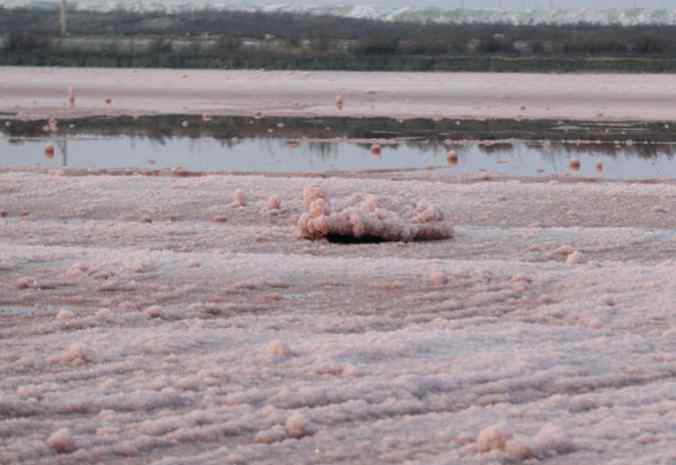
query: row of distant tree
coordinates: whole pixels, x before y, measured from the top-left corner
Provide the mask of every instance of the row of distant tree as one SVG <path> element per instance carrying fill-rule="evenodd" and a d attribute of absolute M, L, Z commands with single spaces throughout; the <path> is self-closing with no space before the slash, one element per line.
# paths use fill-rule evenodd
<path fill-rule="evenodd" d="M 214 34 L 237 38 L 268 38 L 273 36 L 294 45 L 304 41 L 327 45 L 333 41 L 350 41 L 358 52 L 379 54 L 386 53 L 435 54 L 474 51 L 484 53 L 516 53 L 525 51 L 538 54 L 624 54 L 628 53 L 649 54 L 672 53 L 676 51 L 676 27 L 662 26 L 641 26 L 633 27 L 589 25 L 561 26 L 457 25 L 385 22 L 362 19 L 297 14 L 232 11 L 204 10 L 176 14 L 158 13 L 142 13 L 120 10 L 110 12 L 70 11 L 68 17 L 69 33 L 76 35 L 177 35 Z M 59 33 L 58 14 L 54 11 L 32 8 L 7 9 L 0 6 L 0 33 L 32 33 L 46 36 Z"/>
<path fill-rule="evenodd" d="M 59 38 L 58 14 L 54 11 L 27 8 L 9 9 L 0 7 L 0 61 L 4 64 L 103 66 L 136 66 L 238 68 L 262 67 L 266 68 L 426 70 L 561 71 L 577 70 L 622 71 L 673 71 L 676 67 L 676 27 L 660 26 L 623 27 L 582 24 L 571 26 L 524 26 L 477 24 L 460 25 L 403 23 L 285 13 L 203 11 L 175 14 L 158 13 L 69 11 L 69 32 L 73 40 L 87 35 L 87 46 L 65 45 Z M 104 43 L 98 52 L 90 44 Z M 609 61 L 588 59 L 614 57 Z"/>

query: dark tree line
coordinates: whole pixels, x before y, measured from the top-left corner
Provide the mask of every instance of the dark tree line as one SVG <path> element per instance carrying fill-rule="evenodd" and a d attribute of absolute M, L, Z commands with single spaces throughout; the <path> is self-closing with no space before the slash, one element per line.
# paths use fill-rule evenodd
<path fill-rule="evenodd" d="M 585 24 L 558 26 L 519 26 L 492 24 L 421 24 L 298 14 L 203 10 L 174 14 L 156 12 L 140 13 L 126 11 L 98 12 L 75 10 L 69 12 L 69 32 L 72 37 L 89 37 L 92 44 L 101 38 L 117 39 L 116 45 L 95 53 L 90 49 L 74 50 L 49 40 L 58 38 L 58 16 L 54 10 L 31 8 L 0 9 L 0 34 L 4 34 L 0 62 L 5 64 L 101 66 L 144 66 L 218 68 L 275 68 L 387 70 L 430 70 L 559 71 L 582 70 L 613 71 L 673 71 L 676 67 L 676 26 L 601 26 Z M 151 47 L 129 50 L 132 37 L 150 41 Z M 614 58 L 605 63 L 599 58 Z"/>

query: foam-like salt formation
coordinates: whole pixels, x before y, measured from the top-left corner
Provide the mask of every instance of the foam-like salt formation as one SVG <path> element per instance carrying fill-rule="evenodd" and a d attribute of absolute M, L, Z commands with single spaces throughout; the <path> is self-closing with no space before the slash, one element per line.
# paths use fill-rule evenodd
<path fill-rule="evenodd" d="M 63 309 L 62 309 L 56 314 L 56 319 L 62 321 L 68 321 L 73 319 L 74 317 L 74 313 L 70 311 Z"/>
<path fill-rule="evenodd" d="M 287 419 L 286 424 L 286 428 L 287 432 L 291 437 L 295 438 L 299 438 L 305 436 L 308 432 L 307 427 L 307 423 L 305 418 L 302 414 L 298 413 L 294 413 Z"/>
<path fill-rule="evenodd" d="M 488 452 L 494 450 L 504 450 L 508 441 L 512 436 L 511 428 L 503 422 L 499 424 L 493 425 L 482 429 L 477 438 L 477 445 L 479 452 Z"/>
<path fill-rule="evenodd" d="M 73 366 L 83 366 L 92 360 L 82 345 L 75 343 L 70 345 L 60 354 L 56 354 L 48 358 L 49 363 L 63 364 Z"/>
<path fill-rule="evenodd" d="M 242 207 L 246 206 L 246 197 L 244 193 L 239 189 L 237 189 L 232 195 L 232 201 L 231 205 L 237 207 Z"/>
<path fill-rule="evenodd" d="M 291 355 L 292 353 L 288 345 L 278 340 L 273 340 L 268 344 L 266 348 L 266 352 L 270 358 L 285 358 Z"/>
<path fill-rule="evenodd" d="M 430 204 L 421 202 L 414 206 L 406 205 L 402 207 L 396 199 L 385 202 L 372 195 L 353 195 L 344 202 L 332 204 L 319 187 L 305 187 L 304 194 L 304 204 L 307 210 L 300 218 L 297 225 L 297 234 L 299 238 L 315 240 L 325 238 L 334 238 L 340 240 L 389 241 L 441 240 L 453 237 L 453 228 L 441 210 Z"/>
<path fill-rule="evenodd" d="M 448 279 L 447 277 L 444 273 L 436 271 L 438 272 L 433 272 L 430 276 L 430 280 L 433 285 L 436 286 L 443 286 L 447 284 L 448 284 Z"/>
<path fill-rule="evenodd" d="M 75 450 L 75 445 L 72 436 L 72 434 L 69 429 L 63 428 L 58 430 L 51 434 L 47 440 L 47 445 L 54 450 L 59 453 L 66 453 Z"/>
<path fill-rule="evenodd" d="M 66 271 L 65 276 L 68 278 L 78 278 L 88 271 L 89 267 L 85 265 L 80 263 L 75 263 Z"/>
<path fill-rule="evenodd" d="M 156 305 L 147 308 L 144 310 L 144 314 L 149 318 L 159 318 L 161 315 L 162 311 L 161 307 L 160 307 Z"/>
<path fill-rule="evenodd" d="M 267 209 L 272 210 L 279 210 L 281 207 L 281 201 L 278 195 L 273 195 L 267 199 L 266 205 Z"/>
<path fill-rule="evenodd" d="M 533 446 L 539 453 L 545 455 L 568 452 L 574 448 L 572 442 L 564 432 L 558 427 L 551 424 L 547 424 L 542 427 L 533 439 Z"/>

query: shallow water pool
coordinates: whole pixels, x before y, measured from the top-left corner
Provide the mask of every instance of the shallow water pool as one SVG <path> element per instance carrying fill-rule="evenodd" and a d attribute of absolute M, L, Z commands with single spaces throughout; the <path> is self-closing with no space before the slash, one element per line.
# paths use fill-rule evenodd
<path fill-rule="evenodd" d="M 675 146 L 668 143 L 559 143 L 524 141 L 478 142 L 456 143 L 416 139 L 382 143 L 381 154 L 373 154 L 370 141 L 311 140 L 264 137 L 219 140 L 214 138 L 168 137 L 120 136 L 48 136 L 33 138 L 0 138 L 0 168 L 69 168 L 99 170 L 130 169 L 150 170 L 182 168 L 189 171 L 207 172 L 282 173 L 308 173 L 353 172 L 379 170 L 406 170 L 446 168 L 459 173 L 485 172 L 510 176 L 540 176 L 570 174 L 618 179 L 676 178 Z M 44 152 L 47 144 L 54 145 L 54 155 Z M 457 152 L 457 158 L 448 158 L 449 149 Z M 574 167 L 573 159 L 579 161 L 579 169 Z"/>

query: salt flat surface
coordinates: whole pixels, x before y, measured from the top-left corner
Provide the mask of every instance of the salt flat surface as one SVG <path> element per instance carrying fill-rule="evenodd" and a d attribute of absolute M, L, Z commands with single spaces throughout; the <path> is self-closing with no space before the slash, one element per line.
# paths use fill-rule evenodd
<path fill-rule="evenodd" d="M 101 115 L 174 113 L 198 114 L 204 112 L 232 115 L 252 115 L 258 112 L 271 116 L 384 116 L 398 118 L 498 118 L 604 120 L 676 120 L 676 83 L 671 75 L 573 74 L 568 75 L 496 73 L 414 73 L 181 70 L 146 70 L 0 67 L 0 112 L 18 113 L 20 118 L 59 117 Z M 74 86 L 76 105 L 74 110 L 67 109 L 68 86 Z M 345 103 L 340 112 L 335 105 L 337 95 L 343 96 Z"/>
<path fill-rule="evenodd" d="M 65 176 L 59 170 L 51 173 L 0 173 L 0 464 L 371 464 L 375 463 L 440 464 L 674 464 L 676 460 L 676 184 L 491 181 L 463 182 L 439 172 L 432 180 L 418 178 L 214 176 L 194 178 L 127 176 Z M 341 245 L 296 239 L 295 223 L 303 211 L 303 187 L 315 183 L 334 200 L 362 191 L 394 203 L 425 199 L 440 208 L 455 225 L 455 238 L 438 242 Z M 278 195 L 282 209 L 268 209 L 270 196 Z M 246 206 L 229 205 L 238 189 Z"/>

